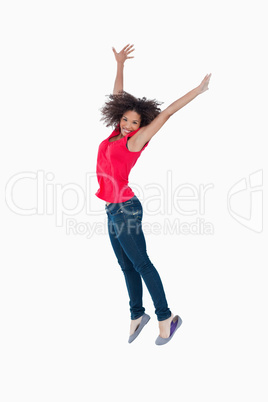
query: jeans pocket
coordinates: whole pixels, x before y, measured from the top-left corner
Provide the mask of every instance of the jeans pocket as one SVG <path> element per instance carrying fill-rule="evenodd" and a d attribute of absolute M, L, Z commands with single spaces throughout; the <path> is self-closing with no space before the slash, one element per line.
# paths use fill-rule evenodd
<path fill-rule="evenodd" d="M 143 211 L 141 206 L 139 205 L 134 205 L 131 207 L 132 215 L 138 222 L 141 222 L 142 221 Z"/>
<path fill-rule="evenodd" d="M 123 212 L 123 210 L 122 206 L 118 207 L 117 207 L 112 210 L 109 211 L 112 216 L 115 216 Z"/>
<path fill-rule="evenodd" d="M 129 200 L 124 202 L 121 204 L 122 203 L 118 203 L 118 205 L 114 206 L 113 209 L 109 210 L 110 214 L 113 216 L 123 213 L 130 214 L 129 209 L 131 208 L 132 202 L 133 201 Z"/>

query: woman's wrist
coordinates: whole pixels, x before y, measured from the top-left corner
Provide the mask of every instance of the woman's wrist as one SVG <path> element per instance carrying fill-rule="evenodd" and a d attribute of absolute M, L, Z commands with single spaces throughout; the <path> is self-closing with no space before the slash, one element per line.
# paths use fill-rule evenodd
<path fill-rule="evenodd" d="M 200 86 L 198 86 L 192 90 L 193 94 L 196 96 L 200 95 L 202 92 Z"/>

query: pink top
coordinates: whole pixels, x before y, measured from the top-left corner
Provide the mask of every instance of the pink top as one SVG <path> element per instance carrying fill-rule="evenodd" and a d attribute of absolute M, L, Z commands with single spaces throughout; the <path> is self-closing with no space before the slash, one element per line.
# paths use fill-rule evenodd
<path fill-rule="evenodd" d="M 122 138 L 113 142 L 109 142 L 110 138 L 116 136 L 120 133 L 119 124 L 109 137 L 100 143 L 98 150 L 96 173 L 98 181 L 100 187 L 95 194 L 96 196 L 105 201 L 113 203 L 125 202 L 135 195 L 131 188 L 128 185 L 128 178 L 131 170 L 137 161 L 143 151 L 148 146 L 149 140 L 144 146 L 140 152 L 132 152 L 128 150 L 127 145 L 128 138 L 132 137 L 139 129 L 134 131 Z"/>

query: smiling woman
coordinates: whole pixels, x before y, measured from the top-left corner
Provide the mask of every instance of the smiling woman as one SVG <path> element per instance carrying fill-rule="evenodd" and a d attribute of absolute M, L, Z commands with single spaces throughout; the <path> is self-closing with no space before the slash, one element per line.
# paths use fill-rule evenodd
<path fill-rule="evenodd" d="M 123 116 L 120 121 L 120 125 L 121 133 L 122 135 L 126 135 L 135 130 L 139 128 L 141 123 L 141 115 L 134 111 L 128 110 L 130 111 L 125 112 Z"/>
<path fill-rule="evenodd" d="M 161 111 L 159 107 L 162 103 L 155 100 L 151 100 L 144 98 L 137 98 L 122 89 L 122 90 L 117 93 L 112 94 L 108 96 L 108 99 L 104 105 L 100 110 L 102 114 L 101 122 L 103 120 L 107 127 L 110 126 L 116 126 L 123 116 L 127 111 L 135 111 L 139 116 L 140 126 L 142 127 L 150 124 Z"/>
<path fill-rule="evenodd" d="M 108 217 L 108 230 L 111 244 L 124 275 L 128 291 L 131 317 L 129 344 L 137 337 L 150 318 L 145 312 L 142 299 L 142 279 L 143 279 L 152 298 L 159 323 L 159 329 L 160 333 L 155 342 L 158 345 L 163 345 L 170 341 L 176 331 L 180 327 L 182 320 L 178 315 L 174 316 L 168 306 L 162 282 L 158 272 L 150 260 L 147 254 L 145 238 L 142 229 L 142 219 L 143 211 L 141 203 L 128 184 L 128 178 L 131 170 L 144 150 L 148 145 L 151 139 L 174 113 L 191 101 L 198 95 L 207 91 L 210 75 L 206 76 L 199 86 L 174 102 L 161 112 L 159 107 L 161 103 L 155 100 L 149 100 L 145 98 L 137 98 L 123 90 L 123 69 L 125 61 L 134 57 L 128 55 L 134 51 L 133 46 L 127 45 L 118 54 L 113 47 L 113 50 L 117 64 L 117 71 L 113 93 L 101 109 L 102 119 L 108 126 L 113 126 L 114 132 L 99 145 L 97 160 L 97 179 L 100 187 L 96 193 L 99 198 L 106 201 L 105 209 Z"/>
<path fill-rule="evenodd" d="M 120 139 L 136 130 L 149 125 L 161 112 L 159 106 L 161 103 L 155 100 L 149 100 L 144 97 L 142 99 L 134 97 L 134 96 L 122 90 L 109 96 L 109 99 L 100 110 L 101 110 L 102 116 L 101 120 L 105 122 L 107 126 L 113 126 L 117 127 L 119 124 L 120 132 L 115 140 Z M 128 149 L 133 152 L 139 152 L 144 146 L 149 141 L 141 135 L 142 131 L 140 131 L 128 141 Z"/>

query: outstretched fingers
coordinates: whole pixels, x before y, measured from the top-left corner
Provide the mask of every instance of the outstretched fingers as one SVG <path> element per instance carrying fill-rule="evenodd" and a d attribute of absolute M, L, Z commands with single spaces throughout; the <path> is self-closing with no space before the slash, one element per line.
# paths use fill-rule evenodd
<path fill-rule="evenodd" d="M 121 50 L 126 51 L 130 49 L 134 46 L 133 44 L 131 45 L 129 44 L 127 45 Z"/>
<path fill-rule="evenodd" d="M 125 49 L 124 51 L 127 59 L 134 58 L 134 56 L 127 56 L 135 50 L 134 47 L 134 45 L 128 45 L 123 49 Z"/>
<path fill-rule="evenodd" d="M 134 56 L 130 56 L 130 55 L 135 49 L 133 43 L 132 45 L 128 44 L 118 53 L 116 51 L 114 47 L 112 47 L 112 49 L 114 53 L 115 57 L 117 61 L 118 62 L 123 63 L 128 59 L 134 58 Z"/>
<path fill-rule="evenodd" d="M 209 89 L 208 87 L 210 79 L 212 74 L 210 73 L 211 74 L 206 74 L 206 75 L 202 81 L 199 87 L 200 91 L 200 93 L 201 93 Z"/>

